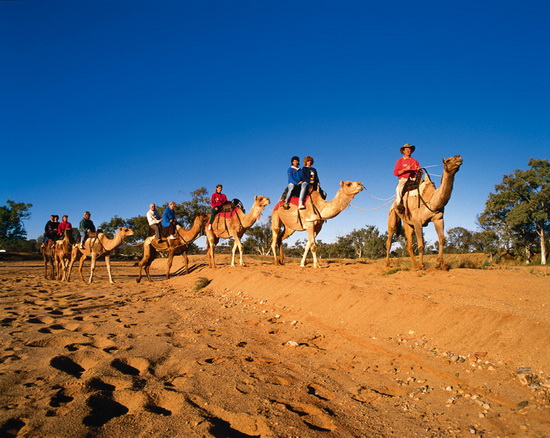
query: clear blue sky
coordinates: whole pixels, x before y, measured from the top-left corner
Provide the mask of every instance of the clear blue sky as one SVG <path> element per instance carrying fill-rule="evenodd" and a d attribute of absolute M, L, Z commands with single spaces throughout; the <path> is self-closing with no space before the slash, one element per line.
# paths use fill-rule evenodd
<path fill-rule="evenodd" d="M 68 214 L 74 226 L 89 209 L 96 225 L 117 215 L 126 218 L 146 213 L 149 203 L 182 202 L 195 189 L 205 185 L 211 193 L 217 183 L 223 183 L 226 195 L 240 198 L 249 209 L 255 194 L 277 199 L 286 185 L 286 173 L 291 155 L 313 155 L 323 187 L 332 199 L 342 180 L 359 180 L 367 187 L 352 203 L 361 208 L 375 208 L 384 203 L 370 196 L 391 197 L 396 183 L 392 170 L 404 142 L 418 146 L 414 155 L 424 166 L 440 164 L 442 158 L 460 154 L 464 159 L 446 215 L 446 229 L 461 226 L 472 230 L 488 196 L 505 174 L 527 167 L 528 158 L 548 158 L 550 147 L 550 4 L 547 0 L 513 1 L 337 1 L 315 0 L 271 1 L 195 1 L 83 0 L 75 1 L 21 0 L 0 2 L 0 147 L 0 206 L 8 199 L 33 204 L 31 220 L 25 222 L 29 238 L 39 237 L 50 214 Z M 328 222 L 318 238 L 328 243 L 356 228 L 374 224 L 384 233 L 388 207 L 369 211 L 350 208 Z M 431 225 L 425 231 L 429 240 L 436 238 Z"/>

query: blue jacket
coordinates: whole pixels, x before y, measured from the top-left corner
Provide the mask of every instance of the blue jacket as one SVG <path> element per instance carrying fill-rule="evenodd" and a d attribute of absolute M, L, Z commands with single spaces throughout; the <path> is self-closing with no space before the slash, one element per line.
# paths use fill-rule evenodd
<path fill-rule="evenodd" d="M 307 183 L 312 185 L 314 190 L 316 190 L 318 185 L 319 185 L 319 180 L 317 172 L 315 168 L 311 167 L 303 167 L 301 171 L 302 173 L 302 182 Z"/>
<path fill-rule="evenodd" d="M 161 223 L 163 227 L 169 227 L 170 225 L 170 220 L 174 219 L 176 218 L 176 214 L 174 210 L 170 209 L 170 207 L 166 207 L 163 212 L 162 221 Z"/>
<path fill-rule="evenodd" d="M 295 185 L 298 185 L 301 180 L 302 177 L 301 170 L 293 167 L 290 167 L 287 172 L 288 176 L 288 183 L 291 183 Z"/>

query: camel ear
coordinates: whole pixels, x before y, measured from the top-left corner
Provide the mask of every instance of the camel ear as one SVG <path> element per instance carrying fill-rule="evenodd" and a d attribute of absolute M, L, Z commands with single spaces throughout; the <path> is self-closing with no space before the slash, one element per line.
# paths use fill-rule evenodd
<path fill-rule="evenodd" d="M 254 199 L 256 201 L 258 201 L 260 197 L 259 196 L 255 196 Z"/>
<path fill-rule="evenodd" d="M 344 186 L 344 182 L 342 181 L 340 181 L 340 186 L 343 187 Z"/>

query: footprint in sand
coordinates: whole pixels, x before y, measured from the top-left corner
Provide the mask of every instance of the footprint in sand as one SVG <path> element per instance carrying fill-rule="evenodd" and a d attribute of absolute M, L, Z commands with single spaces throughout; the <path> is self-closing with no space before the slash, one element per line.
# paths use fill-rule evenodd
<path fill-rule="evenodd" d="M 6 421 L 0 428 L 0 436 L 5 437 L 17 437 L 26 424 L 22 419 L 17 418 L 13 418 Z"/>
<path fill-rule="evenodd" d="M 87 400 L 87 404 L 91 409 L 90 414 L 83 419 L 83 424 L 87 426 L 98 427 L 102 426 L 113 418 L 127 414 L 129 410 L 127 407 L 113 400 L 109 394 L 102 393 L 93 395 Z"/>
<path fill-rule="evenodd" d="M 252 415 L 247 413 L 237 413 L 226 410 L 218 406 L 209 403 L 201 397 L 196 395 L 190 395 L 187 402 L 206 413 L 206 418 L 211 425 L 209 432 L 214 436 L 219 437 L 223 436 L 232 437 L 253 436 L 272 437 L 273 435 L 270 429 L 261 416 Z"/>
<path fill-rule="evenodd" d="M 77 378 L 80 378 L 85 369 L 75 362 L 70 358 L 66 356 L 57 356 L 50 361 L 50 365 L 55 368 L 66 373 L 71 375 Z"/>
<path fill-rule="evenodd" d="M 282 400 L 271 400 L 272 403 L 283 405 L 286 409 L 299 415 L 303 422 L 313 430 L 320 431 L 334 431 L 337 426 L 331 417 L 335 414 L 330 411 L 325 410 L 313 405 L 305 403 L 284 401 Z"/>

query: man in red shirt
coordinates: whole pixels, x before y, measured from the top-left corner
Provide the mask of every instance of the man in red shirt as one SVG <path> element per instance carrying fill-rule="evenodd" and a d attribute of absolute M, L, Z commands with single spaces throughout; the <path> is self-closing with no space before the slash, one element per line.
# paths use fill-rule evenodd
<path fill-rule="evenodd" d="M 211 205 L 212 209 L 211 211 L 211 215 L 208 227 L 209 231 L 211 229 L 211 225 L 213 222 L 217 213 L 219 212 L 221 208 L 225 203 L 229 202 L 226 196 L 222 193 L 223 186 L 219 183 L 211 197 Z"/>
<path fill-rule="evenodd" d="M 397 160 L 394 169 L 394 175 L 398 177 L 398 183 L 396 189 L 396 198 L 395 203 L 397 210 L 402 214 L 405 210 L 402 201 L 402 194 L 405 183 L 410 178 L 415 178 L 420 167 L 419 162 L 410 156 L 415 150 L 415 146 L 407 143 L 399 149 L 403 156 Z"/>

